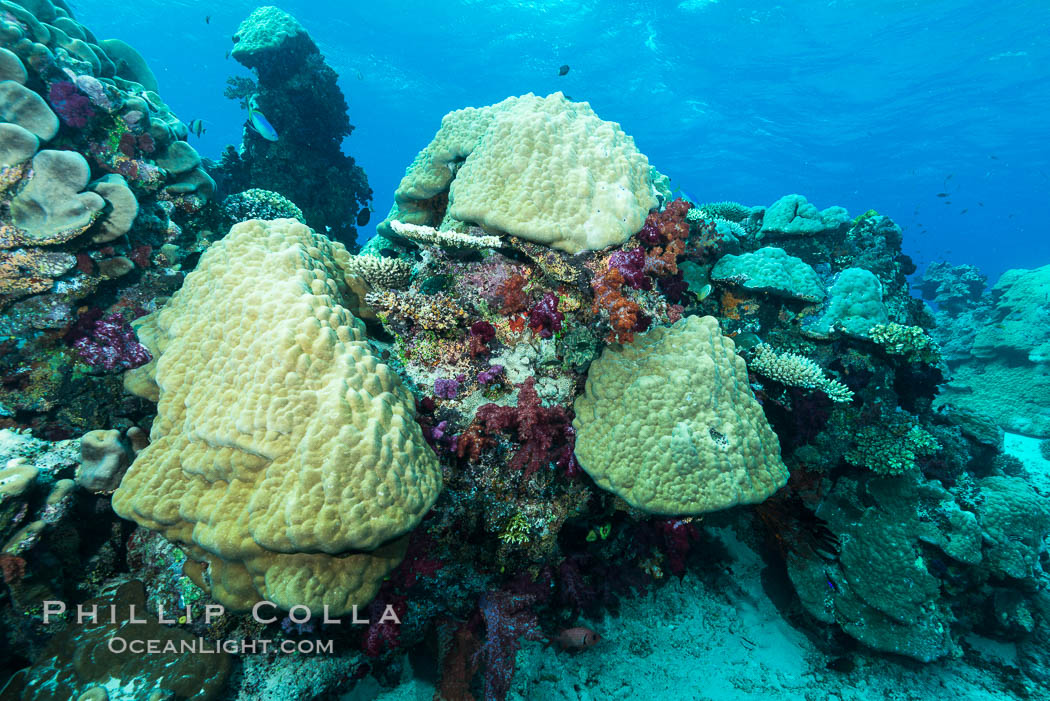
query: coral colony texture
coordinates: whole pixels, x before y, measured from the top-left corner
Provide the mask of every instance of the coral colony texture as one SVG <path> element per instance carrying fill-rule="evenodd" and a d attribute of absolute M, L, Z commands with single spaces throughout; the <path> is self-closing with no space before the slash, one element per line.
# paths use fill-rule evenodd
<path fill-rule="evenodd" d="M 277 8 L 259 8 L 239 27 L 231 55 L 256 76 L 231 83 L 230 93 L 278 133 L 246 129 L 243 147 L 209 164 L 187 142 L 189 127 L 166 106 L 150 68 L 129 44 L 96 38 L 60 0 L 1 0 L 0 10 L 0 630 L 2 699 L 335 699 L 367 678 L 396 686 L 410 658 L 426 659 L 436 699 L 508 698 L 527 645 L 548 644 L 543 655 L 607 655 L 618 644 L 590 629 L 604 615 L 691 572 L 734 577 L 717 533 L 729 529 L 762 556 L 783 590 L 783 615 L 838 666 L 844 651 L 887 665 L 939 665 L 966 655 L 973 635 L 1016 645 L 1012 687 L 1030 692 L 1050 685 L 1050 595 L 1045 587 L 1050 500 L 1004 450 L 1004 429 L 1050 439 L 1050 267 L 1010 271 L 992 288 L 974 267 L 930 266 L 913 297 L 900 229 L 888 216 L 814 205 L 796 193 L 759 206 L 681 200 L 621 127 L 561 94 L 520 96 L 448 113 L 408 167 L 376 237 L 354 253 L 354 216 L 371 197 L 364 173 L 338 146 L 351 129 L 335 74 L 301 24 Z M 333 643 L 324 656 L 271 654 L 241 644 L 253 640 Z M 113 607 L 114 615 L 77 622 L 74 605 Z M 113 639 L 160 645 L 157 655 L 111 649 Z M 46 601 L 68 605 L 44 620 Z"/>

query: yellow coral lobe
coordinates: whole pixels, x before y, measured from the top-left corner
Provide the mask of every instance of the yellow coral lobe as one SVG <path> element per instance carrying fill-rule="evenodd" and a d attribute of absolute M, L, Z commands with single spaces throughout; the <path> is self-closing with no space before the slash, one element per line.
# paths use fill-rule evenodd
<path fill-rule="evenodd" d="M 610 345 L 590 367 L 584 394 L 575 401 L 576 458 L 599 486 L 619 496 L 633 506 L 649 513 L 671 515 L 699 514 L 764 500 L 785 484 L 789 473 L 781 460 L 778 440 L 750 390 L 745 362 L 735 353 L 733 341 L 723 336 L 715 318 L 692 316 L 637 336 L 631 345 Z"/>
<path fill-rule="evenodd" d="M 150 445 L 139 454 L 112 499 L 116 512 L 179 543 L 191 558 L 207 563 L 212 595 L 230 608 L 243 609 L 264 598 L 286 608 L 299 603 L 317 610 L 327 604 L 334 616 L 371 600 L 383 578 L 403 557 L 405 538 L 435 501 L 441 487 L 440 468 L 413 416 L 415 401 L 396 375 L 374 358 L 366 341 L 363 324 L 348 310 L 360 305 L 352 274 L 341 264 L 349 258 L 344 248 L 291 219 L 241 222 L 202 256 L 199 265 L 165 307 L 138 323 L 140 337 L 157 359 L 130 384 L 149 394 L 154 386 L 159 400 Z"/>

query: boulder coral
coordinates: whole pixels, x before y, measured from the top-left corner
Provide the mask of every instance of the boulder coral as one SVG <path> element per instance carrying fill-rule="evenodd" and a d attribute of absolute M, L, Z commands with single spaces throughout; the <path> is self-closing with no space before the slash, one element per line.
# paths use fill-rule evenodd
<path fill-rule="evenodd" d="M 636 336 L 633 344 L 608 347 L 589 369 L 585 392 L 575 403 L 576 456 L 581 466 L 601 486 L 648 513 L 674 515 L 698 514 L 765 500 L 786 483 L 788 474 L 780 456 L 779 443 L 749 388 L 745 363 L 735 352 L 734 342 L 722 335 L 715 318 L 690 316 L 668 327 L 661 327 Z"/>
<path fill-rule="evenodd" d="M 440 469 L 415 420 L 413 397 L 389 367 L 376 361 L 366 341 L 363 324 L 348 311 L 357 305 L 346 264 L 350 254 L 295 220 L 253 221 L 235 225 L 224 239 L 210 247 L 184 285 L 163 309 L 136 322 L 140 335 L 157 360 L 136 371 L 138 386 L 156 384 L 159 399 L 150 444 L 138 455 L 113 498 L 114 510 L 178 543 L 197 564 L 186 569 L 221 602 L 240 611 L 265 598 L 287 608 L 298 603 L 337 615 L 370 602 L 385 575 L 400 561 L 408 534 L 434 502 L 441 487 Z"/>
<path fill-rule="evenodd" d="M 415 156 L 395 194 L 395 203 L 378 233 L 389 236 L 391 220 L 446 229 L 461 221 L 575 254 L 621 244 L 641 229 L 650 210 L 658 204 L 647 159 L 616 123 L 601 120 L 587 103 L 570 102 L 561 92 L 544 97 L 528 94 L 485 107 L 456 110 L 446 115 L 432 142 Z M 447 212 L 436 212 L 432 203 L 447 193 Z"/>

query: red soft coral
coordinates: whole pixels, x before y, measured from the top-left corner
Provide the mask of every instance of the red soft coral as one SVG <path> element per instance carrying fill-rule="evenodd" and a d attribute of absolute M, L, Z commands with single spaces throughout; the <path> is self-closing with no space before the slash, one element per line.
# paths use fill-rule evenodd
<path fill-rule="evenodd" d="M 651 212 L 638 238 L 653 246 L 646 255 L 645 272 L 660 277 L 677 274 L 677 258 L 684 253 L 689 236 L 689 223 L 686 218 L 688 211 L 692 208 L 691 204 L 679 198 L 672 202 L 661 212 Z"/>
<path fill-rule="evenodd" d="M 544 407 L 535 390 L 535 377 L 529 377 L 520 387 L 517 407 L 512 407 L 487 404 L 477 409 L 476 420 L 487 433 L 515 432 L 520 446 L 508 465 L 513 470 L 523 470 L 526 479 L 553 462 L 562 460 L 564 448 L 572 438 L 571 419 L 568 411 L 562 407 Z"/>

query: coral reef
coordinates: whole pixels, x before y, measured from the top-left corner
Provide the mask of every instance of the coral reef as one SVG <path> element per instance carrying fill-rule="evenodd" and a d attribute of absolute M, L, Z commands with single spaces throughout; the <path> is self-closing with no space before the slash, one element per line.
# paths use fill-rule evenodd
<path fill-rule="evenodd" d="M 341 150 L 343 140 L 352 133 L 346 100 L 337 83 L 337 74 L 327 63 L 305 28 L 292 16 L 274 6 L 258 7 L 243 21 L 233 38 L 232 58 L 253 71 L 257 80 L 247 80 L 227 95 L 243 101 L 252 122 L 259 113 L 276 129 L 276 141 L 263 135 L 257 128 L 245 126 L 242 149 L 226 148 L 215 175 L 228 193 L 259 189 L 278 192 L 300 209 L 303 222 L 355 250 L 357 213 L 371 201 L 372 193 L 363 169 Z"/>
<path fill-rule="evenodd" d="M 951 372 L 951 382 L 945 385 L 937 402 L 939 406 L 961 408 L 987 415 L 1005 429 L 1038 437 L 1050 437 L 1050 337 L 1047 332 L 1050 309 L 1047 298 L 1050 287 L 1050 265 L 1031 270 L 1017 269 L 1006 271 L 990 289 L 985 286 L 986 279 L 975 266 L 931 265 L 918 285 L 923 295 L 936 305 L 936 325 L 931 331 Z"/>
<path fill-rule="evenodd" d="M 228 195 L 220 205 L 182 126 L 156 94 L 156 78 L 128 45 L 96 40 L 59 5 L 41 0 L 0 10 L 2 146 L 0 260 L 0 637 L 12 652 L 0 670 L 23 698 L 43 698 L 47 687 L 73 698 L 121 689 L 198 698 L 337 698 L 364 677 L 387 686 L 406 676 L 408 653 L 438 652 L 439 694 L 451 699 L 508 697 L 521 653 L 555 656 L 541 641 L 593 656 L 609 644 L 588 627 L 628 597 L 688 575 L 728 589 L 736 578 L 722 540 L 727 533 L 762 551 L 764 580 L 799 597 L 780 596 L 789 616 L 830 659 L 861 645 L 924 663 L 964 653 L 971 634 L 1011 643 L 1019 650 L 1013 675 L 1046 685 L 1050 608 L 1043 595 L 1050 505 L 1030 473 L 1002 453 L 1006 409 L 981 406 L 1013 383 L 1031 400 L 1044 367 L 1044 270 L 1011 272 L 989 291 L 977 270 L 932 267 L 918 285 L 937 310 L 911 295 L 901 229 L 874 210 L 855 218 L 791 194 L 768 207 L 680 200 L 619 127 L 563 96 L 510 98 L 494 106 L 453 112 L 405 174 L 391 215 L 360 257 L 329 237 L 352 237 L 356 210 L 371 197 L 361 171 L 337 147 L 350 128 L 334 75 L 301 24 L 276 8 L 259 8 L 238 30 L 233 56 L 256 74 L 230 86 L 256 126 L 217 172 Z M 98 641 L 128 627 L 122 618 L 86 627 L 43 621 L 38 602 L 103 603 L 115 599 L 147 610 L 146 632 L 157 640 L 335 642 L 334 654 L 166 657 L 103 655 Z M 243 612 L 264 599 L 274 603 L 273 618 L 258 621 Z M 219 621 L 200 616 L 217 603 L 230 609 Z M 979 375 L 999 392 L 963 389 Z M 1048 413 L 1026 416 L 1036 435 Z M 347 626 L 313 617 L 325 609 Z"/>
<path fill-rule="evenodd" d="M 115 410 L 127 425 L 141 418 L 146 408 L 123 397 L 118 372 L 149 359 L 125 323 L 153 308 L 154 300 L 170 294 L 182 281 L 178 261 L 199 252 L 201 243 L 190 225 L 212 194 L 214 184 L 201 167 L 199 155 L 186 143 L 187 129 L 157 95 L 156 81 L 134 49 L 118 40 L 98 41 L 63 5 L 44 2 L 8 3 L 0 14 L 0 47 L 7 67 L 0 95 L 2 175 L 0 179 L 0 326 L 4 340 L 0 347 L 0 422 L 19 414 L 19 423 L 52 438 L 68 438 L 101 427 L 111 427 Z"/>

